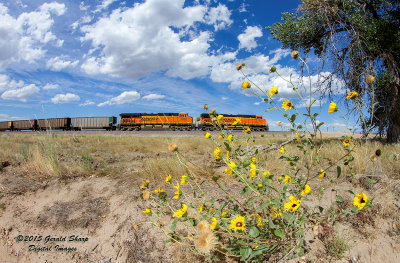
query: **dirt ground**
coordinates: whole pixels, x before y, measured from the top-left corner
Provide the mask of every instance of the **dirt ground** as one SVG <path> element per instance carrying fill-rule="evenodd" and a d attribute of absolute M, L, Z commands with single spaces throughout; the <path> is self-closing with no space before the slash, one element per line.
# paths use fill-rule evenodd
<path fill-rule="evenodd" d="M 143 159 L 164 159 L 163 155 L 144 154 L 137 153 L 137 160 L 133 160 L 130 169 L 123 169 L 120 173 L 111 175 L 74 175 L 54 177 L 48 176 L 39 177 L 21 168 L 21 164 L 8 160 L 1 160 L 0 179 L 0 263 L 23 262 L 159 262 L 205 262 L 201 256 L 192 256 L 177 245 L 165 242 L 167 238 L 158 228 L 151 225 L 148 217 L 141 212 L 146 208 L 140 197 L 139 185 L 144 181 L 136 175 L 143 167 Z M 344 181 L 334 187 L 338 189 L 346 189 L 363 190 L 370 196 L 375 198 L 373 210 L 361 215 L 355 220 L 338 222 L 333 229 L 328 231 L 322 227 L 307 230 L 306 247 L 307 252 L 304 257 L 289 262 L 398 262 L 400 255 L 400 180 L 383 176 L 376 184 L 372 185 L 361 180 L 357 182 Z M 326 241 L 331 235 L 339 235 L 349 241 L 349 249 L 342 260 L 338 261 L 326 254 Z M 310 206 L 318 205 L 328 208 L 328 204 L 335 198 L 331 185 L 326 185 L 324 197 L 310 200 L 303 205 Z M 210 179 L 205 186 L 211 194 L 219 195 Z M 351 195 L 344 196 L 346 201 L 351 203 Z M 228 191 L 236 191 L 234 184 Z M 168 224 L 170 219 L 165 219 L 164 224 Z"/>

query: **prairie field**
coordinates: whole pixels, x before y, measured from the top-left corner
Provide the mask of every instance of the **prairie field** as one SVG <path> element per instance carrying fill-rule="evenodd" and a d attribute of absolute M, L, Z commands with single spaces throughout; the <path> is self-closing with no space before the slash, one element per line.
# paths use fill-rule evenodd
<path fill-rule="evenodd" d="M 154 131 L 134 133 L 108 132 L 45 133 L 21 132 L 17 133 L 5 132 L 0 135 L 0 262 L 207 262 L 211 260 L 199 254 L 195 255 L 177 243 L 165 243 L 168 238 L 142 211 L 146 209 L 140 188 L 145 180 L 149 180 L 152 189 L 164 188 L 169 197 L 176 190 L 172 187 L 183 174 L 193 173 L 197 182 L 204 181 L 203 189 L 217 200 L 228 194 L 240 196 L 240 184 L 224 173 L 225 166 L 215 162 L 213 156 L 214 142 L 204 138 L 204 132 L 173 132 Z M 396 262 L 400 255 L 400 145 L 388 145 L 375 140 L 354 139 L 352 143 L 356 144 L 353 163 L 342 166 L 341 173 L 338 178 L 336 165 L 326 170 L 324 181 L 315 176 L 309 183 L 314 192 L 304 206 L 322 206 L 328 214 L 336 192 L 341 192 L 344 199 L 343 206 L 352 206 L 352 197 L 346 190 L 363 191 L 373 200 L 372 207 L 350 217 L 337 220 L 333 226 L 313 226 L 306 229 L 305 253 L 301 258 L 285 259 L 280 262 Z M 252 140 L 247 140 L 243 132 L 234 132 L 236 143 L 242 145 L 243 151 L 254 151 L 259 166 L 276 175 L 285 175 L 291 165 L 279 157 L 279 148 L 283 143 L 287 152 L 302 155 L 291 133 L 266 132 L 264 137 L 259 137 L 260 133 L 254 133 Z M 322 134 L 319 154 L 334 159 L 345 154 L 339 134 Z M 171 222 L 171 217 L 161 217 L 156 223 L 160 226 L 168 226 Z M 170 144 L 177 144 L 179 156 L 167 148 Z M 168 186 L 163 182 L 169 173 L 172 177 L 172 184 Z M 229 186 L 223 192 L 217 185 L 217 180 Z M 231 258 L 226 258 L 220 262 L 237 262 Z M 218 132 L 211 132 L 212 137 L 218 137 Z M 277 262 L 280 256 L 269 261 Z M 376 156 L 378 148 L 382 153 Z"/>

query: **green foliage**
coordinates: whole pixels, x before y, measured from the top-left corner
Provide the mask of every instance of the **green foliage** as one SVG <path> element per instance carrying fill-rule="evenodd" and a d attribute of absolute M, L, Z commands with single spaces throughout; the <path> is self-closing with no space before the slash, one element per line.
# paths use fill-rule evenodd
<path fill-rule="evenodd" d="M 326 86 L 326 92 L 331 92 L 332 83 L 334 74 L 344 80 L 349 91 L 357 91 L 361 98 L 368 97 L 373 99 L 367 99 L 363 102 L 368 106 L 371 121 L 381 134 L 387 130 L 387 141 L 397 143 L 400 139 L 400 110 L 398 106 L 400 102 L 400 51 L 400 2 L 391 0 L 362 0 L 358 1 L 338 0 L 324 1 L 302 0 L 302 4 L 298 7 L 297 12 L 288 12 L 282 13 L 282 22 L 278 22 L 268 27 L 274 38 L 282 42 L 282 47 L 294 50 L 302 50 L 306 54 L 312 51 L 324 61 L 320 72 L 324 72 L 324 66 L 335 65 L 330 79 L 331 83 Z M 365 78 L 368 74 L 380 77 L 374 89 L 365 83 Z M 363 122 L 362 127 L 365 132 L 366 126 Z M 360 114 L 360 119 L 365 117 Z M 374 114 L 379 118 L 373 118 Z"/>

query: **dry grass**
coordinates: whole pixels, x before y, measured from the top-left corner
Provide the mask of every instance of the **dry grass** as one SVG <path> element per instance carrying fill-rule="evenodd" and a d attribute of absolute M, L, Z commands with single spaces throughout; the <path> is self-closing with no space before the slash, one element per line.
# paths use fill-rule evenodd
<path fill-rule="evenodd" d="M 211 177 L 216 173 L 212 163 L 212 152 L 215 147 L 211 140 L 205 140 L 203 136 L 179 137 L 157 136 L 157 137 L 109 135 L 80 135 L 20 133 L 5 133 L 0 135 L 0 147 L 4 150 L 0 152 L 0 161 L 8 161 L 14 166 L 21 166 L 32 175 L 49 176 L 92 175 L 109 175 L 125 173 L 129 174 L 138 173 L 142 176 L 153 179 L 162 178 L 169 173 L 181 174 L 187 172 L 174 155 L 168 152 L 168 144 L 173 143 L 178 145 L 180 153 L 197 166 L 191 166 L 195 172 L 202 176 Z M 400 179 L 400 164 L 398 157 L 400 150 L 400 145 L 385 145 L 379 142 L 371 142 L 363 143 L 356 141 L 360 146 L 356 148 L 354 154 L 355 160 L 342 170 L 342 175 L 348 175 L 352 173 L 371 174 L 373 170 L 386 174 L 389 178 Z M 275 174 L 285 174 L 290 168 L 290 164 L 280 159 L 279 149 L 265 153 L 260 152 L 257 157 L 259 164 Z M 325 139 L 318 154 L 336 160 L 345 154 L 340 139 Z M 258 145 L 279 144 L 289 138 L 288 136 L 268 136 L 261 138 L 255 137 L 255 142 L 246 143 L 245 138 L 242 134 L 235 134 L 236 144 L 249 145 Z M 286 151 L 292 155 L 303 155 L 294 143 L 285 146 Z M 377 161 L 371 161 L 370 156 L 374 154 L 377 149 L 382 149 L 382 154 Z M 327 176 L 336 176 L 336 165 L 327 171 Z M 321 167 L 328 166 L 327 160 L 321 160 Z"/>

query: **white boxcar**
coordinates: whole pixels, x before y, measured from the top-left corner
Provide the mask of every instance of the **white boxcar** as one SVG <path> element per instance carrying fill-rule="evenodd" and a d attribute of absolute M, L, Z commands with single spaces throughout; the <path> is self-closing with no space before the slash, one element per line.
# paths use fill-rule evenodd
<path fill-rule="evenodd" d="M 77 130 L 88 129 L 98 129 L 115 130 L 116 126 L 117 118 L 113 116 L 109 116 L 107 117 L 81 117 L 71 118 L 71 129 Z"/>

